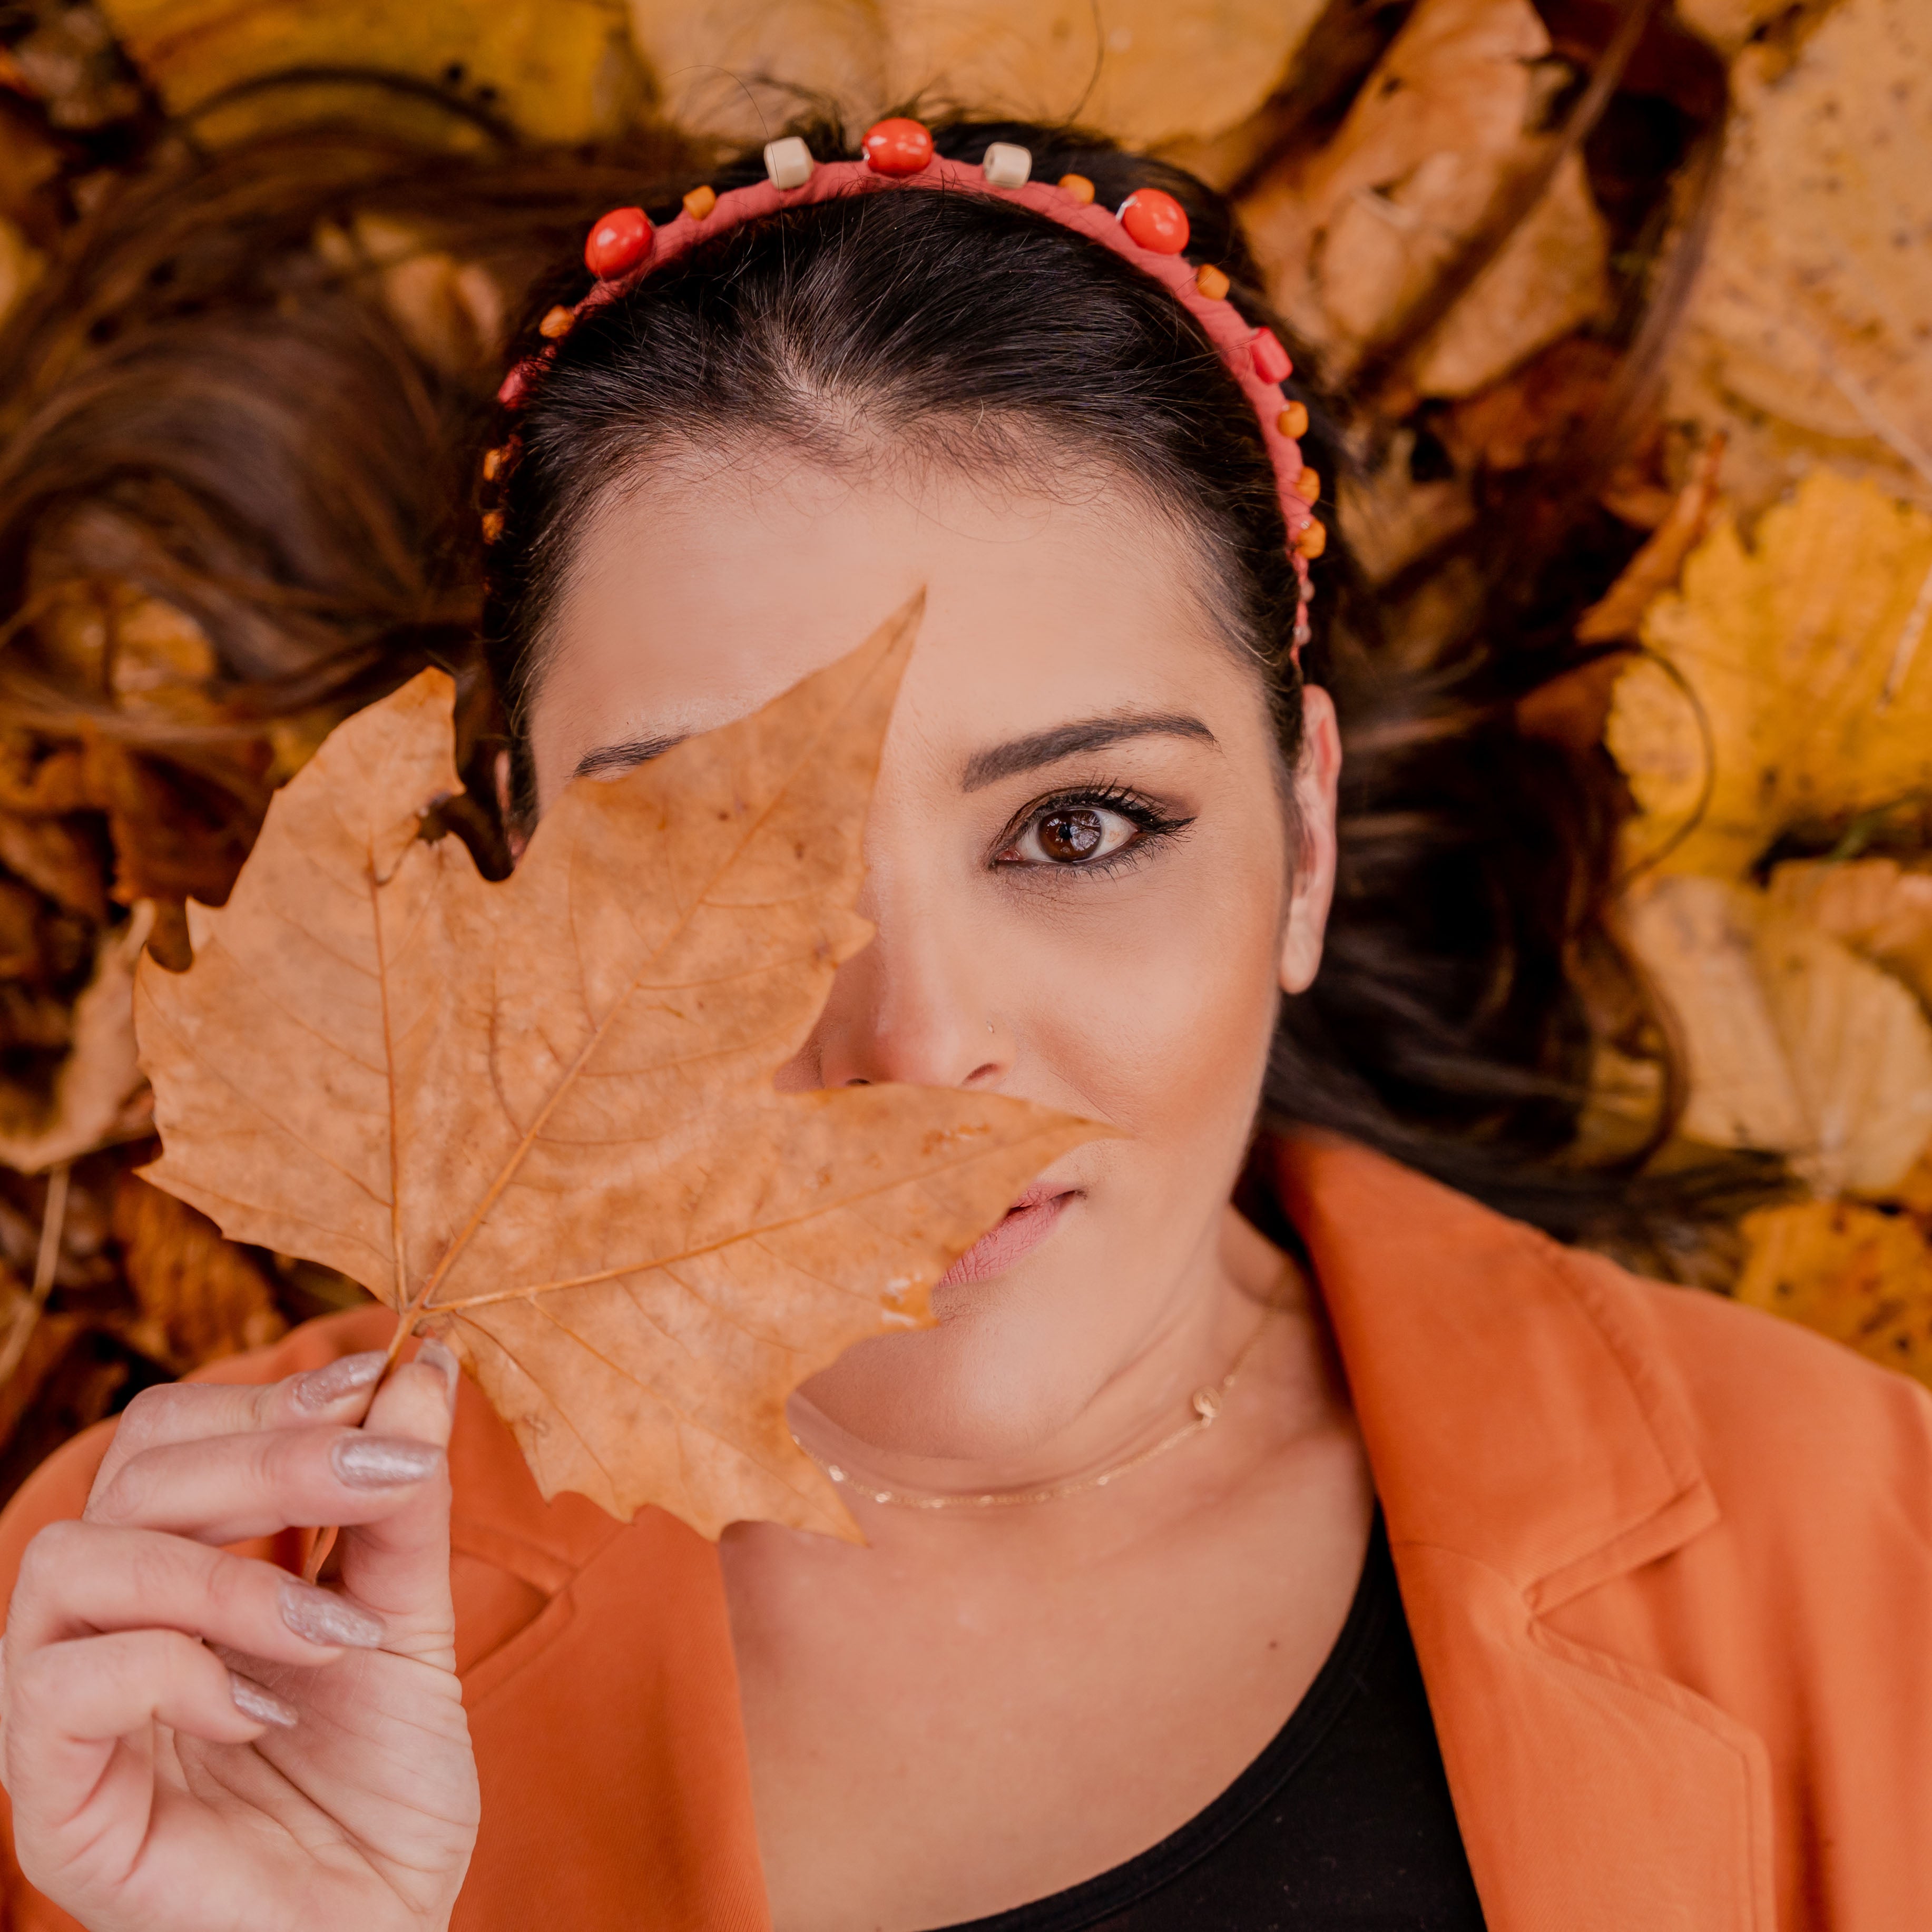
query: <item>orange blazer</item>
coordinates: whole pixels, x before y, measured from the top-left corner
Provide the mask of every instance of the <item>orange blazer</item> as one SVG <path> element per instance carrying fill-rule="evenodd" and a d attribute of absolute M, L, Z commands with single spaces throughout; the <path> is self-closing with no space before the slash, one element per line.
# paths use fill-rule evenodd
<path fill-rule="evenodd" d="M 1359 1148 L 1298 1141 L 1280 1152 L 1284 1198 L 1311 1253 L 1360 1420 L 1470 1862 L 1492 1932 L 1922 1932 L 1932 1927 L 1932 1401 L 1918 1386 L 1792 1326 L 1708 1294 L 1637 1280 Z M 579 1497 L 541 1502 L 508 1434 L 466 1383 L 452 1450 L 458 1658 L 482 1780 L 484 1828 L 454 1921 L 457 1931 L 757 1932 L 767 1925 L 724 1601 L 714 1546 L 659 1512 L 620 1526 Z M 52 1458 L 0 1518 L 0 1589 L 38 1526 L 80 1512 L 109 1424 Z M 211 1371 L 222 1380 L 267 1379 L 387 1339 L 391 1317 L 369 1310 L 310 1324 L 274 1348 Z M 8 1860 L 5 1896 L 12 1932 L 72 1926 L 20 1880 Z"/>

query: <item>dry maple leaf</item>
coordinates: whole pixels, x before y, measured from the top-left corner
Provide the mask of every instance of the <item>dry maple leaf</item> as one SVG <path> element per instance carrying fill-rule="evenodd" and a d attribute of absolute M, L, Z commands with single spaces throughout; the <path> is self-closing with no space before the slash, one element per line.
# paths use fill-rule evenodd
<path fill-rule="evenodd" d="M 430 672 L 343 725 L 278 797 L 226 907 L 196 916 L 194 966 L 177 976 L 146 962 L 137 991 L 138 1028 L 166 1151 L 148 1178 L 208 1213 L 229 1236 L 334 1266 L 453 1342 L 518 1436 L 544 1493 L 579 1490 L 621 1517 L 658 1504 L 709 1535 L 744 1517 L 855 1535 L 836 1492 L 790 1440 L 783 1411 L 788 1392 L 855 1341 L 922 1322 L 930 1286 L 1042 1167 L 1102 1129 L 1008 1096 L 887 1084 L 781 1094 L 773 1078 L 808 1035 L 839 962 L 862 946 L 860 832 L 892 700 L 917 622 L 917 599 L 858 651 L 742 722 L 692 740 L 613 784 L 579 780 L 546 814 L 509 880 L 486 884 L 457 839 L 419 840 L 422 814 L 454 790 L 449 681 Z"/>
<path fill-rule="evenodd" d="M 1932 517 L 1887 497 L 1874 487 L 1818 471 L 1762 518 L 1748 546 L 1733 522 L 1720 521 L 1688 560 L 1681 591 L 1652 605 L 1642 638 L 1677 674 L 1645 658 L 1635 660 L 1619 680 L 1605 737 L 1643 811 L 1628 832 L 1634 856 L 1670 848 L 1662 868 L 1742 879 L 1780 834 L 1799 820 L 1831 824 L 1932 790 Z"/>
<path fill-rule="evenodd" d="M 1741 1227 L 1748 1245 L 1748 1258 L 1734 1293 L 1740 1300 L 1798 1322 L 1932 1385 L 1932 1248 L 1916 1220 L 1850 1203 L 1814 1201 L 1760 1210 L 1744 1217 Z"/>

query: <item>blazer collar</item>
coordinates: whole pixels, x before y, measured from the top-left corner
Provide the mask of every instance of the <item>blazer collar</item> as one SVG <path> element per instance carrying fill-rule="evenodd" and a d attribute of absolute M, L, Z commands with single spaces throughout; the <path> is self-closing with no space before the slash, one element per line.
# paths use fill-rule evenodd
<path fill-rule="evenodd" d="M 1718 1520 L 1718 1505 L 1698 1460 L 1688 1406 L 1620 1270 L 1558 1244 L 1360 1146 L 1300 1137 L 1274 1149 L 1284 1204 L 1306 1244 L 1335 1334 L 1392 1539 L 1450 1548 L 1508 1576 L 1538 1611 L 1676 1549 Z"/>
<path fill-rule="evenodd" d="M 1608 1589 L 1716 1525 L 1720 1510 L 1696 1454 L 1690 1412 L 1659 1334 L 1653 1293 L 1606 1262 L 1572 1251 L 1361 1148 L 1310 1138 L 1274 1150 L 1284 1202 L 1307 1245 L 1335 1335 L 1379 1496 L 1466 1846 L 1492 1932 L 1621 1932 L 1634 1925 L 1682 1932 L 1771 1932 L 1774 1917 L 1769 1761 L 1761 1738 L 1668 1673 L 1664 1652 L 1617 1654 L 1621 1640 L 1579 1641 L 1576 1629 L 1632 1630 L 1632 1619 L 1555 1616 L 1589 1592 Z"/>

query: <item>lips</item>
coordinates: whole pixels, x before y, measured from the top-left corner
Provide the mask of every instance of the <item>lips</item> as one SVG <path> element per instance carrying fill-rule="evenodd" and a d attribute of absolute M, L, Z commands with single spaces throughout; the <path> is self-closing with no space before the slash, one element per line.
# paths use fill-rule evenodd
<path fill-rule="evenodd" d="M 1022 1193 L 1000 1223 L 980 1238 L 946 1273 L 935 1286 L 940 1288 L 990 1280 L 1009 1270 L 1047 1238 L 1068 1204 L 1076 1198 L 1076 1190 L 1058 1184 L 1037 1181 Z"/>

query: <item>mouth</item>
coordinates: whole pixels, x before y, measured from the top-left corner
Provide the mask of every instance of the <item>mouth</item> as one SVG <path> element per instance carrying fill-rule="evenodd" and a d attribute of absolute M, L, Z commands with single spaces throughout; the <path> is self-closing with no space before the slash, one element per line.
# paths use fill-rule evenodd
<path fill-rule="evenodd" d="M 1081 1190 L 1059 1184 L 1036 1182 L 1016 1201 L 1000 1222 L 983 1235 L 955 1262 L 934 1286 L 942 1288 L 988 1280 L 1007 1271 L 1042 1242 L 1052 1231 L 1064 1210 L 1077 1196 Z"/>

